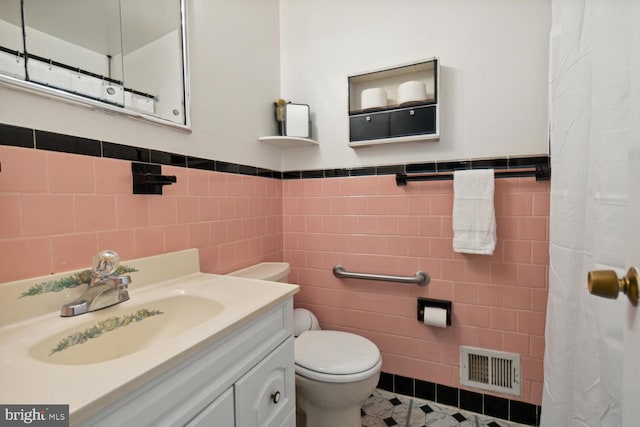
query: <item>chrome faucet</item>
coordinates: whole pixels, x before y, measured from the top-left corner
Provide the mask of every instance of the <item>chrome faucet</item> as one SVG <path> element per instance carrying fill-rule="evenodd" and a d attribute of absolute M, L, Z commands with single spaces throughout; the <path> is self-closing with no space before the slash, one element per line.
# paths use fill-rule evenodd
<path fill-rule="evenodd" d="M 74 316 L 108 307 L 120 303 L 129 299 L 128 289 L 128 285 L 131 281 L 130 275 L 114 275 L 119 265 L 120 261 L 118 254 L 113 251 L 107 250 L 100 252 L 93 257 L 92 264 L 93 277 L 87 288 L 81 296 L 75 300 L 64 305 L 61 309 L 61 317 L 67 317 Z"/>

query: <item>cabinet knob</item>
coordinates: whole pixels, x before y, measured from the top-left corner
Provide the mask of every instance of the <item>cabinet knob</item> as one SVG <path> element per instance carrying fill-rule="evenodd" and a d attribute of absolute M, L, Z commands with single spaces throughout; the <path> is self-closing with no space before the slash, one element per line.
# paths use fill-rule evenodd
<path fill-rule="evenodd" d="M 366 116 L 365 120 L 368 122 L 372 121 L 371 120 L 371 117 L 370 116 Z"/>
<path fill-rule="evenodd" d="M 410 116 L 414 116 L 415 115 L 415 111 L 414 110 L 410 110 L 409 113 Z"/>
<path fill-rule="evenodd" d="M 281 393 L 279 391 L 275 391 L 271 396 L 273 403 L 275 404 L 279 403 L 281 397 Z"/>

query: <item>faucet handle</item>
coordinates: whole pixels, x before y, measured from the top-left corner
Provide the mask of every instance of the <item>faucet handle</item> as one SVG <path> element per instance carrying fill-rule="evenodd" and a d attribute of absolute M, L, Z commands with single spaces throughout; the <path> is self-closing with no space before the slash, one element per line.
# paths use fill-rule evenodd
<path fill-rule="evenodd" d="M 120 259 L 118 254 L 114 251 L 110 250 L 105 250 L 100 252 L 99 252 L 93 257 L 92 262 L 92 269 L 95 276 L 102 278 L 108 277 L 114 273 L 117 269 L 120 263 Z"/>

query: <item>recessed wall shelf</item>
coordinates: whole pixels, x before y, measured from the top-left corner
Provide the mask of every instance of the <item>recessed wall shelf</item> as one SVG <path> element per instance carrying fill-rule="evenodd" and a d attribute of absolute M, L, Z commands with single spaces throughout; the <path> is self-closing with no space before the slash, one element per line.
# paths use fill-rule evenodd
<path fill-rule="evenodd" d="M 282 136 L 266 136 L 264 137 L 259 137 L 258 140 L 284 149 L 307 146 L 315 146 L 319 145 L 318 142 L 312 139 L 300 137 Z"/>
<path fill-rule="evenodd" d="M 429 60 L 348 76 L 349 96 L 349 146 L 354 147 L 400 142 L 428 140 L 439 141 L 439 59 L 434 57 Z"/>

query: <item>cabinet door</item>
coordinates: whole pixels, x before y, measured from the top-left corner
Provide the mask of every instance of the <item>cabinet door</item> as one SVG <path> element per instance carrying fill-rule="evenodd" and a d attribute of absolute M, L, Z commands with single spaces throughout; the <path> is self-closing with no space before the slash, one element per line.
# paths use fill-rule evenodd
<path fill-rule="evenodd" d="M 426 134 L 432 134 L 436 133 L 436 106 L 426 106 L 428 107 L 410 108 L 391 112 L 390 117 L 390 126 L 389 136 L 393 137 Z"/>
<path fill-rule="evenodd" d="M 241 378 L 235 385 L 236 395 L 236 403 L 237 427 L 265 427 L 286 426 L 295 427 L 295 418 L 290 415 L 295 413 L 294 357 L 293 337 L 290 337 L 282 344 Z"/>
<path fill-rule="evenodd" d="M 231 387 L 209 405 L 199 414 L 186 425 L 186 427 L 209 427 L 213 426 L 220 427 L 235 427 L 234 410 L 234 402 L 233 387 Z"/>
<path fill-rule="evenodd" d="M 367 114 L 350 117 L 350 141 L 354 141 L 376 139 L 388 137 L 389 133 L 389 120 L 388 113 Z"/>

